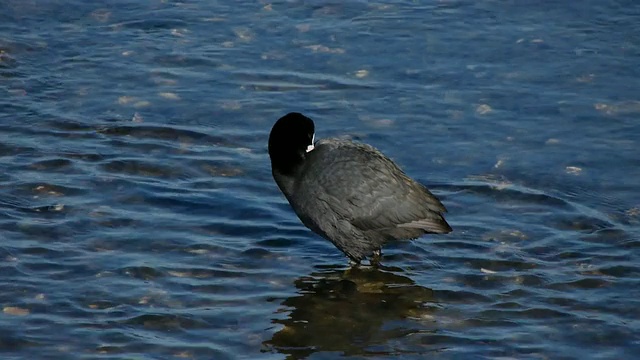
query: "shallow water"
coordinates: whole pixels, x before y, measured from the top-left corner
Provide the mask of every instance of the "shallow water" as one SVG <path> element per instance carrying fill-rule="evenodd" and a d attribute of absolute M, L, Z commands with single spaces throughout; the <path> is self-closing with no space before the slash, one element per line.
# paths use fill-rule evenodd
<path fill-rule="evenodd" d="M 112 359 L 295 359 L 299 358 L 454 359 L 616 359 L 640 357 L 640 143 L 640 6 L 630 1 L 571 4 L 488 1 L 444 1 L 423 3 L 313 2 L 235 2 L 118 1 L 107 6 L 100 1 L 0 1 L 0 120 L 0 351 L 3 359 L 107 358 Z M 413 177 L 428 185 L 445 203 L 454 233 L 395 244 L 385 249 L 382 269 L 347 269 L 347 260 L 339 251 L 300 224 L 271 178 L 266 142 L 271 125 L 280 116 L 295 109 L 315 118 L 318 138 L 345 135 L 374 145 L 396 160 Z"/>

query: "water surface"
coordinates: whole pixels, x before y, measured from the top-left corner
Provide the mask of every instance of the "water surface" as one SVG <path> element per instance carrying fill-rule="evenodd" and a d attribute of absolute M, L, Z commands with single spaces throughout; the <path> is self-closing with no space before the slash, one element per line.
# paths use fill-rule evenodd
<path fill-rule="evenodd" d="M 616 359 L 640 357 L 640 155 L 640 37 L 640 6 L 630 1 L 570 4 L 488 1 L 387 2 L 285 1 L 281 2 L 149 1 L 7 1 L 0 2 L 0 306 L 0 350 L 3 359 L 237 359 L 363 359 Z M 382 269 L 348 269 L 344 255 L 300 224 L 271 178 L 266 142 L 272 122 L 288 111 L 301 111 L 315 119 L 318 137 L 347 136 L 376 146 L 443 199 L 454 233 L 390 245 L 385 250 Z"/>

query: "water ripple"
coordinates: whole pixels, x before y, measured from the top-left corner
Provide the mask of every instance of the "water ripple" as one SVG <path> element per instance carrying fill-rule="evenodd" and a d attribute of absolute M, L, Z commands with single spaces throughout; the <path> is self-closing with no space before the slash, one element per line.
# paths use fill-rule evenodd
<path fill-rule="evenodd" d="M 486 2 L 391 3 L 345 2 L 238 3 L 233 6 L 216 2 L 123 2 L 109 7 L 94 1 L 36 2 L 9 0 L 0 2 L 0 305 L 0 351 L 5 359 L 109 358 L 266 359 L 335 358 L 421 359 L 426 358 L 632 358 L 639 353 L 640 204 L 637 197 L 638 159 L 638 84 L 638 44 L 633 40 L 639 29 L 634 6 L 562 3 L 554 7 Z M 303 111 L 316 119 L 318 137 L 342 136 L 371 143 L 400 163 L 408 174 L 428 185 L 445 202 L 454 233 L 385 246 L 381 268 L 348 268 L 343 254 L 300 224 L 272 180 L 266 146 L 271 122 L 286 111 Z"/>

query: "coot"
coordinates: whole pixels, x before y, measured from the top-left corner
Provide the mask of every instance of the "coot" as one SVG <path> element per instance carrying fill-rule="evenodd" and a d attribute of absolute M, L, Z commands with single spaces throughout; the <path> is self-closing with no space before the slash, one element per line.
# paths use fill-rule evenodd
<path fill-rule="evenodd" d="M 314 122 L 303 114 L 292 112 L 280 118 L 274 125 L 270 134 L 268 147 L 274 179 L 295 212 L 305 226 L 330 241 L 356 264 L 367 257 L 373 264 L 379 261 L 381 248 L 387 241 L 416 238 L 427 233 L 445 234 L 453 231 L 442 215 L 446 210 L 442 203 L 425 187 L 407 176 L 396 164 L 372 146 L 347 140 L 335 139 L 325 139 L 314 142 Z"/>

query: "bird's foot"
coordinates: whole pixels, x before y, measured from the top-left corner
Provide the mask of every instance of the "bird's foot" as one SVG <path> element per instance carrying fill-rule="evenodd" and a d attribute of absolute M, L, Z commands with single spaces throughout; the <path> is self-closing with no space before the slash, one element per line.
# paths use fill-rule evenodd
<path fill-rule="evenodd" d="M 349 266 L 350 268 L 355 267 L 361 266 L 360 265 L 360 261 L 358 260 L 356 260 L 349 258 Z"/>
<path fill-rule="evenodd" d="M 381 249 L 378 249 L 373 251 L 373 255 L 370 260 L 370 265 L 373 267 L 377 268 L 380 266 L 380 262 L 382 257 Z"/>

